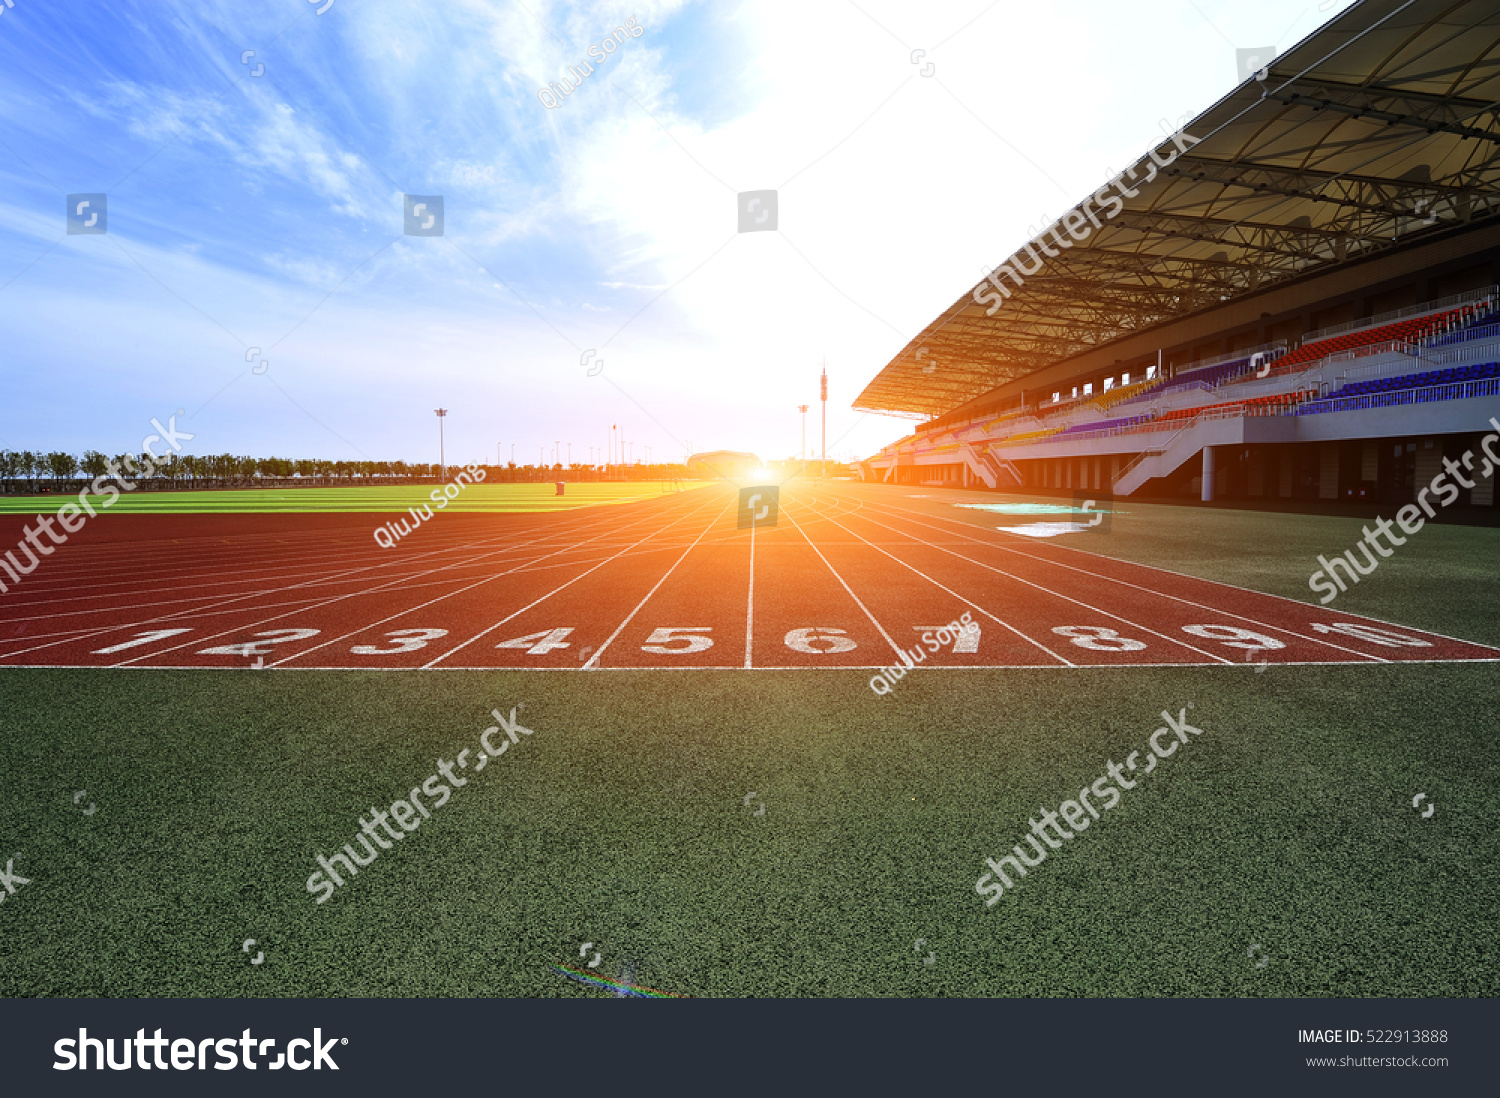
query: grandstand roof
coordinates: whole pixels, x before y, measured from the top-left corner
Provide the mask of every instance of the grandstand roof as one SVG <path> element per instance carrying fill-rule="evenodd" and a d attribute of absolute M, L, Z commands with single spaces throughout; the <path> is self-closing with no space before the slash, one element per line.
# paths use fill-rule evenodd
<path fill-rule="evenodd" d="M 1124 177 L 1135 196 L 1119 196 L 1123 206 L 1111 219 L 1098 201 L 1091 206 L 1101 227 L 1045 263 L 1018 288 L 1001 276 L 1011 295 L 988 317 L 1000 295 L 980 281 L 916 337 L 863 389 L 854 408 L 934 417 L 1002 384 L 1130 334 L 1313 271 L 1337 267 L 1423 235 L 1489 216 L 1500 208 L 1500 0 L 1365 0 L 1349 8 L 1183 127 L 1198 143 L 1165 139 L 1155 148 L 1159 159 L 1179 153 L 1165 169 L 1143 156 Z M 1032 268 L 1032 255 L 1019 251 L 1005 263 Z"/>

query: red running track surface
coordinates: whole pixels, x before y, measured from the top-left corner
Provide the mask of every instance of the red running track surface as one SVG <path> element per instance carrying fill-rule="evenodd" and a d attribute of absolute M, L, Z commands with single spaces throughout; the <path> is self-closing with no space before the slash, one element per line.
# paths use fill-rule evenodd
<path fill-rule="evenodd" d="M 782 488 L 780 518 L 772 528 L 736 529 L 736 490 L 717 486 L 630 505 L 546 515 L 446 515 L 387 551 L 374 543 L 373 531 L 385 515 L 119 515 L 92 521 L 0 597 L 0 666 L 333 669 L 877 668 L 894 664 L 929 632 L 968 613 L 977 626 L 925 655 L 924 669 L 1497 660 L 1497 649 L 976 526 L 932 508 L 845 487 L 798 484 Z M 0 518 L 4 546 L 20 541 L 23 519 Z"/>

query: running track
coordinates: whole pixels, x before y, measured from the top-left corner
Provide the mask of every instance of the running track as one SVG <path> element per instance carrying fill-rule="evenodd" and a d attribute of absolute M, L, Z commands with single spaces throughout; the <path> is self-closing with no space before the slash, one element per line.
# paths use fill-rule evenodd
<path fill-rule="evenodd" d="M 970 613 L 979 627 L 930 654 L 922 669 L 1343 663 L 1497 660 L 1500 650 L 975 526 L 935 499 L 914 500 L 896 490 L 794 483 L 784 487 L 776 526 L 736 530 L 737 492 L 729 487 L 706 488 L 635 504 L 542 515 L 439 515 L 388 551 L 372 540 L 380 515 L 119 515 L 96 518 L 0 599 L 0 666 L 285 669 L 535 669 L 539 670 L 879 668 L 918 644 L 924 631 Z M 0 522 L 4 548 L 20 540 L 21 519 Z"/>

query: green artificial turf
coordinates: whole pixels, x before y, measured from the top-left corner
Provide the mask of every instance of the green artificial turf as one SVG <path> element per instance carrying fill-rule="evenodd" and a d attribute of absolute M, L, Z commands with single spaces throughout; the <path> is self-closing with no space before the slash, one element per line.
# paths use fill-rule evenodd
<path fill-rule="evenodd" d="M 391 485 L 330 488 L 152 491 L 121 495 L 103 514 L 140 513 L 397 512 L 432 504 L 431 494 L 443 487 L 432 485 Z M 567 483 L 563 496 L 557 496 L 554 482 L 463 485 L 458 497 L 447 500 L 446 510 L 469 512 L 515 512 L 560 511 L 595 505 L 627 503 L 705 486 L 709 481 L 664 482 L 632 482 Z M 0 496 L 0 513 L 32 514 L 57 509 L 77 496 L 46 494 L 23 496 Z M 89 496 L 96 507 L 105 497 Z"/>
<path fill-rule="evenodd" d="M 1497 664 L 1065 669 L 913 673 L 881 699 L 859 671 L 658 673 L 118 671 L 2 669 L 0 855 L 31 880 L 0 906 L 0 995 L 474 995 L 605 996 L 555 973 L 592 941 L 602 975 L 692 996 L 1154 995 L 1493 996 L 1500 988 L 1500 748 L 1496 738 Z M 1352 546 L 1347 520 L 1131 506 L 1106 536 L 1066 542 L 1295 597 L 1307 554 Z M 1495 639 L 1497 530 L 1430 527 L 1356 590 L 1362 612 L 1471 639 Z M 520 722 L 535 730 L 321 907 L 303 887 L 316 857 L 353 840 L 359 815 L 402 796 L 493 724 L 488 711 L 522 705 Z M 1006 853 L 1042 808 L 1056 808 L 1184 707 L 1202 731 L 1089 830 L 1056 851 L 990 909 L 973 890 L 985 857 Z M 1428 819 L 1411 806 L 1418 792 L 1437 808 Z"/>

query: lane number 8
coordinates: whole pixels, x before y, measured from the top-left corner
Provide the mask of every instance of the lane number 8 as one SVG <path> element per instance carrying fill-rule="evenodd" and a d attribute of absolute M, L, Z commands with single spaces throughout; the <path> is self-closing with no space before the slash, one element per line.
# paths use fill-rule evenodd
<path fill-rule="evenodd" d="M 1069 637 L 1074 645 L 1090 650 L 1119 652 L 1143 650 L 1147 647 L 1146 643 L 1135 639 L 1123 637 L 1116 631 L 1108 628 L 1096 626 L 1064 626 L 1053 628 L 1054 634 Z"/>

